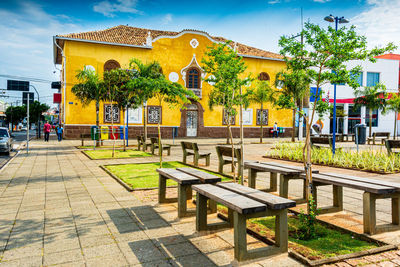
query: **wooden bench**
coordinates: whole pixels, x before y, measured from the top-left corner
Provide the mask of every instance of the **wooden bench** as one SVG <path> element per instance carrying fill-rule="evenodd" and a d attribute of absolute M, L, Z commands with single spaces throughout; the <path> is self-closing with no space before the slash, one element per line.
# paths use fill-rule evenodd
<path fill-rule="evenodd" d="M 151 142 L 147 142 L 147 141 L 144 136 L 140 136 L 142 148 L 143 151 L 146 152 L 148 147 L 151 147 Z"/>
<path fill-rule="evenodd" d="M 400 149 L 400 140 L 385 140 L 385 145 L 387 149 L 387 151 L 389 155 L 393 154 L 398 155 L 400 154 L 400 151 L 397 149 Z M 396 149 L 396 151 L 393 150 Z"/>
<path fill-rule="evenodd" d="M 218 186 L 210 185 L 193 185 L 191 188 L 197 192 L 196 221 L 196 230 L 200 232 L 225 227 L 234 227 L 234 254 L 235 260 L 239 262 L 286 252 L 288 251 L 288 233 L 287 208 L 294 207 L 296 202 L 253 189 L 234 183 L 217 183 Z M 247 219 L 267 216 L 275 216 L 275 243 L 273 247 L 259 248 L 249 251 L 247 248 L 247 234 L 246 223 Z M 207 199 L 213 200 L 227 207 L 228 209 L 228 222 L 223 224 L 217 224 L 207 225 Z"/>
<path fill-rule="evenodd" d="M 374 145 L 375 145 L 377 140 L 377 138 L 379 138 L 381 139 L 381 143 L 384 144 L 386 140 L 390 138 L 390 133 L 388 132 L 374 132 L 372 135 L 372 137 L 367 137 L 369 138 L 367 140 L 369 145 L 372 140 L 373 144 Z"/>
<path fill-rule="evenodd" d="M 155 149 L 158 149 L 159 155 L 162 154 L 163 151 L 166 150 L 168 155 L 170 155 L 171 151 L 171 146 L 166 144 L 160 144 L 161 147 L 159 149 L 159 139 L 156 137 L 152 137 L 150 138 L 151 142 L 151 152 L 154 156 L 155 152 Z"/>
<path fill-rule="evenodd" d="M 280 181 L 279 194 L 281 197 L 288 198 L 288 189 L 289 181 L 295 179 L 302 179 L 299 174 L 304 173 L 304 169 L 298 167 L 294 167 L 280 166 L 278 164 L 274 165 L 267 163 L 261 163 L 245 162 L 245 167 L 249 169 L 248 180 L 248 187 L 256 189 L 257 172 L 270 172 L 270 187 L 261 191 L 268 192 L 277 192 L 277 179 L 279 173 L 280 175 Z M 303 191 L 303 197 L 295 200 L 298 204 L 306 202 L 306 190 L 304 182 Z"/>
<path fill-rule="evenodd" d="M 201 172 L 205 174 L 200 174 L 201 171 L 195 169 L 189 168 L 171 169 L 173 168 L 158 168 L 157 171 L 159 175 L 158 201 L 160 204 L 165 203 L 178 202 L 178 217 L 181 218 L 192 214 L 187 210 L 187 201 L 192 199 L 192 192 L 191 185 L 195 184 L 204 183 L 210 183 L 214 184 L 221 181 L 220 177 L 210 174 Z M 166 182 L 168 179 L 175 180 L 178 184 L 178 198 L 166 198 Z M 216 203 L 210 202 L 209 206 L 211 211 L 212 212 L 216 212 Z"/>
<path fill-rule="evenodd" d="M 193 154 L 193 158 L 194 166 L 198 166 L 198 163 L 199 159 L 205 158 L 206 160 L 206 166 L 209 166 L 210 164 L 210 157 L 211 153 L 200 153 L 199 150 L 198 145 L 197 143 L 187 142 L 183 142 L 182 140 L 181 145 L 183 153 L 183 162 L 186 163 L 187 161 L 187 156 L 192 156 Z"/>
<path fill-rule="evenodd" d="M 318 206 L 318 187 L 320 186 L 333 185 L 333 204 L 332 206 L 320 208 L 320 214 L 342 211 L 343 209 L 343 187 L 364 191 L 363 196 L 363 223 L 364 233 L 373 235 L 379 232 L 387 231 L 391 228 L 399 229 L 400 217 L 400 184 L 398 183 L 387 182 L 378 180 L 345 175 L 341 174 L 325 173 L 327 174 L 313 174 L 313 198 Z M 392 223 L 396 227 L 389 227 L 385 226 L 384 228 L 376 226 L 376 199 L 391 198 L 392 204 Z M 300 175 L 304 178 L 305 178 L 305 175 Z"/>
<path fill-rule="evenodd" d="M 80 134 L 81 144 L 82 148 L 84 146 L 84 142 L 85 138 L 87 141 L 87 139 L 91 139 L 91 134 Z"/>
<path fill-rule="evenodd" d="M 223 173 L 223 169 L 224 165 L 230 164 L 234 163 L 232 164 L 238 165 L 238 173 L 241 173 L 241 149 L 239 148 L 234 148 L 234 156 L 232 159 L 232 148 L 227 146 L 216 146 L 216 148 L 219 164 L 218 171 L 219 173 Z M 231 169 L 232 173 L 233 171 L 233 166 Z"/>
<path fill-rule="evenodd" d="M 331 148 L 332 146 L 332 137 L 310 137 L 310 139 L 311 147 L 322 148 Z"/>
<path fill-rule="evenodd" d="M 353 143 L 355 140 L 355 134 L 351 134 L 351 133 L 349 134 L 342 134 L 343 138 L 343 141 L 349 142 L 350 140 L 349 140 L 351 136 L 351 140 Z"/>

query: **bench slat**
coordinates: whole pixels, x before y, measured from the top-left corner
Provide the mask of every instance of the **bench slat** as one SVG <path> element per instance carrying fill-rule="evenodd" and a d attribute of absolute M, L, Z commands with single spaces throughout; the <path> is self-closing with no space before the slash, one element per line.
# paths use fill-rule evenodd
<path fill-rule="evenodd" d="M 198 192 L 206 197 L 216 201 L 221 204 L 226 206 L 231 209 L 236 211 L 241 214 L 248 214 L 265 211 L 266 209 L 266 205 L 254 200 L 231 191 L 209 184 L 201 184 L 199 185 L 193 185 L 192 188 L 194 191 Z"/>
<path fill-rule="evenodd" d="M 347 187 L 365 191 L 367 192 L 379 194 L 388 194 L 393 193 L 397 190 L 393 187 L 390 187 L 381 185 L 373 184 L 362 182 L 340 178 L 330 176 L 322 174 L 314 174 L 313 177 L 313 181 L 318 182 L 335 185 Z M 305 178 L 305 174 L 300 175 L 304 178 Z"/>
<path fill-rule="evenodd" d="M 252 199 L 260 202 L 267 205 L 268 208 L 276 210 L 281 209 L 285 209 L 297 206 L 295 201 L 284 198 L 265 192 L 235 183 L 218 183 L 217 185 L 220 187 L 248 197 Z"/>
<path fill-rule="evenodd" d="M 217 176 L 200 170 L 188 167 L 185 167 L 181 168 L 177 168 L 177 170 L 191 175 L 201 180 L 202 183 L 216 183 L 221 181 L 221 178 Z"/>
<path fill-rule="evenodd" d="M 303 172 L 300 170 L 296 170 L 283 167 L 264 164 L 260 163 L 249 162 L 245 162 L 244 165 L 247 168 L 249 168 L 267 172 L 280 173 L 285 175 L 292 174 L 299 174 Z"/>
<path fill-rule="evenodd" d="M 200 183 L 200 180 L 197 178 L 186 173 L 184 173 L 175 169 L 169 168 L 158 168 L 157 171 L 160 174 L 168 178 L 177 182 L 177 183 L 185 185 L 186 184 L 195 184 Z"/>
<path fill-rule="evenodd" d="M 286 168 L 296 170 L 298 170 L 302 172 L 306 172 L 305 171 L 304 167 L 295 166 L 283 164 L 272 162 L 259 162 L 262 164 L 269 165 L 273 166 Z M 312 173 L 319 173 L 319 170 L 314 169 L 313 168 Z"/>
<path fill-rule="evenodd" d="M 386 186 L 395 188 L 397 192 L 400 192 L 400 183 L 385 181 L 368 178 L 364 178 L 360 177 L 345 175 L 341 174 L 329 173 L 324 173 L 324 175 L 340 178 L 342 178 L 350 180 L 362 182 L 378 185 Z"/>

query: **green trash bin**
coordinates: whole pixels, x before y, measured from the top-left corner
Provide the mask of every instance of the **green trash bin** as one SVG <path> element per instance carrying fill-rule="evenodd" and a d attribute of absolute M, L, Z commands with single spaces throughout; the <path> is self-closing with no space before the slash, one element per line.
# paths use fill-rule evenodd
<path fill-rule="evenodd" d="M 94 140 L 99 140 L 99 130 L 97 126 L 91 126 L 91 139 Z"/>

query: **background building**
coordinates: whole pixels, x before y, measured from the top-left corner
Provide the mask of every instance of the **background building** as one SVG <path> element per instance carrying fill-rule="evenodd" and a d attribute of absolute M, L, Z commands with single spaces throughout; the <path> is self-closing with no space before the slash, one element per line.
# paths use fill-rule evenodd
<path fill-rule="evenodd" d="M 149 133 L 156 133 L 156 124 L 160 117 L 162 124 L 162 133 L 164 137 L 172 137 L 172 127 L 178 127 L 178 137 L 226 137 L 227 132 L 223 122 L 223 108 L 217 108 L 212 111 L 208 109 L 208 95 L 213 87 L 202 79 L 208 76 L 201 67 L 201 61 L 207 48 L 214 43 L 227 41 L 221 37 L 214 37 L 205 32 L 194 30 L 185 30 L 178 32 L 151 30 L 120 25 L 106 30 L 73 34 L 54 36 L 54 62 L 62 65 L 62 81 L 65 86 L 61 90 L 60 118 L 65 126 L 65 136 L 72 138 L 79 137 L 80 133 L 89 133 L 91 125 L 95 125 L 95 103 L 83 108 L 79 101 L 71 92 L 72 85 L 77 84 L 76 73 L 85 67 L 95 69 L 101 76 L 103 71 L 115 68 L 127 68 L 131 58 L 138 58 L 144 62 L 157 61 L 161 64 L 164 73 L 169 80 L 179 83 L 193 91 L 199 98 L 199 102 L 194 102 L 185 109 L 170 109 L 167 104 L 159 107 L 153 99 L 147 102 L 147 118 L 143 117 L 143 109 L 129 110 L 129 135 L 133 137 L 143 132 L 142 123 L 145 118 L 149 124 Z M 260 79 L 269 80 L 273 84 L 276 73 L 285 68 L 285 64 L 280 55 L 248 46 L 238 43 L 231 44 L 243 58 L 248 67 L 247 72 Z M 291 127 L 291 112 L 287 110 L 276 110 L 267 104 L 264 111 L 264 125 L 271 127 L 276 121 L 280 127 Z M 245 137 L 259 137 L 260 113 L 258 105 L 252 105 L 244 113 Z M 110 108 L 110 103 L 100 103 L 100 125 L 111 125 Z M 125 121 L 127 116 L 114 105 L 116 113 L 115 120 L 117 125 L 122 125 Z M 233 132 L 234 136 L 239 136 L 239 119 L 237 115 Z M 290 134 L 292 128 L 288 128 L 286 134 Z M 264 135 L 270 135 L 267 128 Z"/>

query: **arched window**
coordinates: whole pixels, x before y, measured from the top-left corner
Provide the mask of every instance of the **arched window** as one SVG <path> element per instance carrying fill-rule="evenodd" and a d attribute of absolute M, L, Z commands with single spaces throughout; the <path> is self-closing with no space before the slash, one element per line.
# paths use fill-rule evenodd
<path fill-rule="evenodd" d="M 259 75 L 258 79 L 262 81 L 270 81 L 270 76 L 265 72 L 261 72 Z"/>
<path fill-rule="evenodd" d="M 113 60 L 108 60 L 104 65 L 104 71 L 109 71 L 113 69 L 117 69 L 120 68 L 120 64 L 117 61 Z"/>
<path fill-rule="evenodd" d="M 195 68 L 192 68 L 187 71 L 187 78 L 186 87 L 189 88 L 200 88 L 200 74 L 199 70 Z"/>

